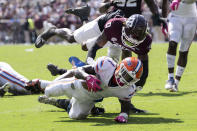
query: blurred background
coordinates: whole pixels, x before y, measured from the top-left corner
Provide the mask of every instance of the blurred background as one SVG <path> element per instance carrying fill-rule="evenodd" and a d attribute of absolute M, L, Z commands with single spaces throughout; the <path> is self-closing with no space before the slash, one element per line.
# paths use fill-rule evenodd
<path fill-rule="evenodd" d="M 59 28 L 69 28 L 72 30 L 79 28 L 82 24 L 79 18 L 73 15 L 69 15 L 64 12 L 66 9 L 71 8 L 82 6 L 88 4 L 91 8 L 90 16 L 89 21 L 93 20 L 100 15 L 98 9 L 102 0 L 0 0 L 0 44 L 4 44 L 11 43 L 15 44 L 22 43 L 31 44 L 35 42 L 36 38 L 40 33 L 44 31 L 47 21 L 55 25 Z M 153 42 L 163 42 L 169 40 L 163 36 L 160 29 L 160 26 L 154 24 L 151 18 L 152 15 L 147 6 L 143 1 L 142 3 L 142 8 L 143 14 L 149 22 L 149 29 L 153 37 Z M 50 41 L 57 42 L 66 42 L 59 38 L 54 38 Z M 160 7 L 160 0 L 156 0 L 157 3 Z"/>

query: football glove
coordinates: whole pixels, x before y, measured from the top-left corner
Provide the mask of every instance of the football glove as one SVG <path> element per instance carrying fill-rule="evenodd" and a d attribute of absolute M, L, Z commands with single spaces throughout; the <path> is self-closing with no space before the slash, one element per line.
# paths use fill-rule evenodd
<path fill-rule="evenodd" d="M 88 87 L 88 91 L 93 92 L 91 91 L 95 92 L 100 91 L 103 89 L 100 87 L 101 81 L 97 78 L 95 77 L 97 76 L 91 75 L 90 75 L 86 77 L 86 83 Z"/>
<path fill-rule="evenodd" d="M 173 10 L 173 11 L 178 9 L 180 2 L 180 0 L 173 0 L 171 4 L 170 5 L 171 10 Z"/>
<path fill-rule="evenodd" d="M 119 123 L 127 123 L 128 121 L 128 115 L 125 113 L 120 113 L 119 116 L 117 116 L 114 120 Z"/>

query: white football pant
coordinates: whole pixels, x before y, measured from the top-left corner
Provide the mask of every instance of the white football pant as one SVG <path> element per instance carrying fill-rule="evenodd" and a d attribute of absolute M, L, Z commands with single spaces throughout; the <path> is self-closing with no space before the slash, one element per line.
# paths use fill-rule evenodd
<path fill-rule="evenodd" d="M 195 17 L 184 17 L 172 15 L 169 18 L 169 33 L 170 41 L 174 41 L 178 43 L 181 41 L 180 48 L 179 46 L 179 51 L 184 52 L 188 51 L 194 37 L 196 31 L 197 23 L 197 18 Z"/>
<path fill-rule="evenodd" d="M 25 89 L 23 88 L 26 86 L 26 82 L 30 81 L 22 75 L 15 71 L 9 64 L 4 62 L 0 62 L 0 86 L 1 86 L 8 82 L 11 86 L 11 88 L 10 86 L 11 90 L 14 90 L 19 93 L 21 92 L 22 93 L 26 93 L 29 92 Z"/>
<path fill-rule="evenodd" d="M 46 87 L 45 91 L 45 95 L 49 97 L 61 96 L 65 95 L 70 98 L 71 98 L 70 105 L 71 103 L 71 108 L 69 112 L 69 117 L 73 119 L 83 119 L 87 117 L 94 105 L 93 98 L 88 96 L 88 92 L 89 93 L 86 89 L 83 88 L 82 83 L 81 85 L 82 80 L 78 80 L 73 77 L 74 78 L 68 78 L 55 81 L 53 81 Z"/>

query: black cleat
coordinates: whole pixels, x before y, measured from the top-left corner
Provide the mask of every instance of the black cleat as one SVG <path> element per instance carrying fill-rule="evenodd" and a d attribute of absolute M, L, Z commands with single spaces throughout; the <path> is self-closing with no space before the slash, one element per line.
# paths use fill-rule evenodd
<path fill-rule="evenodd" d="M 55 76 L 59 74 L 59 72 L 58 67 L 53 64 L 48 64 L 47 67 L 48 70 L 50 71 L 51 75 Z"/>
<path fill-rule="evenodd" d="M 105 113 L 105 109 L 100 107 L 93 107 L 91 111 L 91 114 L 95 116 L 97 115 L 101 115 Z"/>
<path fill-rule="evenodd" d="M 84 22 L 82 21 L 87 21 L 90 14 L 90 8 L 87 4 L 87 6 L 78 7 L 74 9 L 72 8 L 66 10 L 65 13 L 72 14 L 76 16 L 80 17 L 81 21 Z"/>
<path fill-rule="evenodd" d="M 38 36 L 35 43 L 35 47 L 38 48 L 42 47 L 46 42 L 48 39 L 55 35 L 54 30 L 55 29 L 57 28 L 54 26 L 53 26 L 51 27 L 50 28 L 46 30 Z"/>
<path fill-rule="evenodd" d="M 9 83 L 5 83 L 1 88 L 0 86 L 0 97 L 3 97 L 4 96 L 6 92 L 8 92 L 9 89 L 11 85 Z"/>
<path fill-rule="evenodd" d="M 50 63 L 50 64 L 47 65 L 47 69 L 50 71 L 51 75 L 56 76 L 57 75 L 61 75 L 67 72 L 67 69 L 63 69 L 57 68 L 59 67 L 55 65 Z"/>

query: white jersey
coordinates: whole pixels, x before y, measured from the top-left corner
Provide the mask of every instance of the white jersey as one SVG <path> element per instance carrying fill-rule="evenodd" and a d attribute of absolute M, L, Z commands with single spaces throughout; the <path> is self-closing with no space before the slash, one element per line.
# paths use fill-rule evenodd
<path fill-rule="evenodd" d="M 182 1 L 181 1 L 179 6 L 177 10 L 171 12 L 172 15 L 175 15 L 187 17 L 197 17 L 197 12 L 196 5 L 195 1 L 197 0 L 184 0 Z"/>
<path fill-rule="evenodd" d="M 93 66 L 97 76 L 104 84 L 107 88 L 109 83 L 109 82 L 113 75 L 115 71 L 117 63 L 116 65 L 116 63 L 113 59 L 109 57 L 104 56 L 99 58 L 95 61 Z"/>

